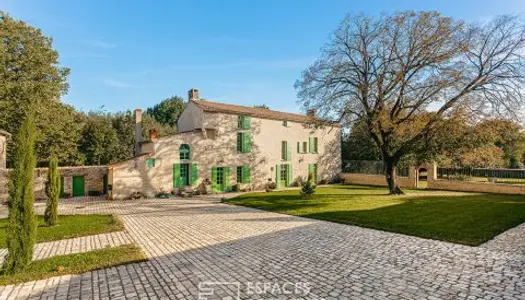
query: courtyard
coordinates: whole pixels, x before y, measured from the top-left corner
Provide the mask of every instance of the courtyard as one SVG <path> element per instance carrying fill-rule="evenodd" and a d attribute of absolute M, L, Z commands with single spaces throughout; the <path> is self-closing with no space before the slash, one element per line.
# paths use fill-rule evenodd
<path fill-rule="evenodd" d="M 124 235 L 139 245 L 147 255 L 148 261 L 98 270 L 77 275 L 68 275 L 20 284 L 0 287 L 0 299 L 108 299 L 199 299 L 199 284 L 202 299 L 236 299 L 238 291 L 242 299 L 263 298 L 349 299 L 469 299 L 484 298 L 525 299 L 525 255 L 519 249 L 519 240 L 511 238 L 518 248 L 500 247 L 500 242 L 509 241 L 505 237 L 519 236 L 520 227 L 510 230 L 492 242 L 475 247 L 415 237 L 382 231 L 218 203 L 216 198 L 201 197 L 188 199 L 157 199 L 126 201 L 80 200 L 67 200 L 60 203 L 60 214 L 114 214 L 121 217 L 127 231 Z M 282 287 L 288 284 L 306 284 L 308 293 L 303 289 L 295 295 L 286 294 Z M 271 284 L 273 289 L 252 289 L 256 283 Z M 205 289 L 215 282 L 234 283 L 227 285 L 212 285 L 213 290 Z M 36 210 L 40 215 L 44 209 L 43 203 L 37 203 Z M 5 216 L 7 208 L 3 205 L 0 215 Z"/>

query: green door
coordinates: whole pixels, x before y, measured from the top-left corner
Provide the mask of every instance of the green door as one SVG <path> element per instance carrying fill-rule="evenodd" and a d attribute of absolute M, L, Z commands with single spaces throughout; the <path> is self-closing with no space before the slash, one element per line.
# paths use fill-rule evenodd
<path fill-rule="evenodd" d="M 85 194 L 85 180 L 84 176 L 74 176 L 72 181 L 73 181 L 72 187 L 73 189 L 73 197 L 80 196 L 84 196 Z"/>
<path fill-rule="evenodd" d="M 309 164 L 309 176 L 311 173 L 313 183 L 317 184 L 317 164 Z"/>

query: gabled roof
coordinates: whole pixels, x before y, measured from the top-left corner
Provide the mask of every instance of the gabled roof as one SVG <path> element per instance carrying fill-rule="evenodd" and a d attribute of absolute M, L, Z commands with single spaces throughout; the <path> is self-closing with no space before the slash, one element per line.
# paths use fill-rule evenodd
<path fill-rule="evenodd" d="M 282 120 L 304 123 L 323 123 L 338 126 L 338 123 L 320 118 L 298 114 L 283 112 L 262 108 L 243 106 L 223 103 L 213 102 L 206 100 L 189 100 L 192 102 L 198 107 L 204 111 L 208 112 L 244 115 L 255 117 L 263 119 Z"/>

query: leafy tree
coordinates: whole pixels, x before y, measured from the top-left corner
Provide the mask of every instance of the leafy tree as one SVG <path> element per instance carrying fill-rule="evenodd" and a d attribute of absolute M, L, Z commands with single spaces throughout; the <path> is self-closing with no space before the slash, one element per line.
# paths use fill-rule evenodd
<path fill-rule="evenodd" d="M 46 207 L 44 215 L 44 220 L 48 226 L 53 226 L 57 224 L 58 210 L 58 200 L 60 196 L 61 184 L 60 173 L 59 175 L 57 159 L 55 157 L 51 157 L 49 164 L 48 172 L 48 176 L 46 186 L 46 192 L 47 198 Z"/>
<path fill-rule="evenodd" d="M 525 61 L 521 58 L 525 47 L 525 25 L 519 17 L 504 16 L 484 24 L 470 24 L 442 16 L 436 12 L 413 12 L 409 11 L 380 16 L 376 18 L 363 15 L 348 15 L 334 34 L 330 43 L 323 48 L 321 57 L 303 73 L 302 79 L 297 80 L 298 96 L 306 108 L 313 108 L 326 117 L 335 117 L 347 124 L 363 119 L 369 132 L 380 153 L 386 167 L 385 177 L 391 194 L 403 192 L 396 186 L 394 170 L 400 160 L 408 155 L 421 152 L 417 148 L 434 135 L 439 123 L 455 108 L 466 106 L 479 111 L 478 118 L 504 112 L 509 116 L 515 116 L 524 102 L 521 88 L 525 82 Z M 421 114 L 432 109 L 431 113 Z"/>
<path fill-rule="evenodd" d="M 115 129 L 113 128 L 110 116 L 100 111 L 89 112 L 86 118 L 85 125 L 79 145 L 79 147 L 85 155 L 85 163 L 88 165 L 103 165 L 113 162 L 115 157 L 117 156 L 116 152 L 118 148 L 116 146 L 118 143 L 118 138 Z"/>
<path fill-rule="evenodd" d="M 36 130 L 33 114 L 31 112 L 25 119 L 13 140 L 20 146 L 15 150 L 13 171 L 10 174 L 8 208 L 9 209 L 8 218 L 9 222 L 7 228 L 7 242 L 8 254 L 4 266 L 4 270 L 6 274 L 13 274 L 23 269 L 31 262 L 36 236 L 36 228 L 37 224 L 33 208 L 34 201 L 33 178 L 34 169 L 36 165 L 34 153 Z"/>
<path fill-rule="evenodd" d="M 261 104 L 263 105 L 254 105 L 255 108 L 270 109 L 266 104 Z"/>
<path fill-rule="evenodd" d="M 150 108 L 147 108 L 146 113 L 154 118 L 158 122 L 161 124 L 167 124 L 172 127 L 176 126 L 178 118 L 186 106 L 184 99 L 178 96 L 173 96 L 164 100 Z"/>
<path fill-rule="evenodd" d="M 22 21 L 16 20 L 0 10 L 0 77 L 2 81 L 0 85 L 0 127 L 16 135 L 20 129 L 27 111 L 31 108 L 39 115 L 49 113 L 59 118 L 57 112 L 53 111 L 52 104 L 58 102 L 61 94 L 65 93 L 68 87 L 66 79 L 70 69 L 59 67 L 58 54 L 52 47 L 52 39 L 43 35 L 40 29 L 35 28 Z M 8 164 L 12 165 L 18 146 L 17 142 L 13 141 L 8 149 Z M 37 138 L 50 132 L 40 132 L 40 127 L 38 123 Z"/>

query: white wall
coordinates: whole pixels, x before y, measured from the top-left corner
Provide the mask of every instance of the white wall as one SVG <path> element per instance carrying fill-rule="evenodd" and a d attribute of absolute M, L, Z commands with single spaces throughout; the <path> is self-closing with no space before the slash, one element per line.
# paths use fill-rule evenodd
<path fill-rule="evenodd" d="M 205 139 L 201 132 L 188 132 L 161 138 L 155 142 L 155 152 L 152 157 L 156 159 L 155 168 L 145 168 L 144 158 L 138 158 L 113 168 L 113 184 L 114 194 L 123 197 L 135 190 L 152 193 L 160 190 L 169 191 L 173 190 L 173 164 L 181 162 L 179 158 L 179 148 L 181 144 L 189 144 L 191 148 L 191 163 L 197 163 L 199 184 L 206 178 L 211 180 L 211 171 L 213 167 L 231 167 L 230 184 L 236 183 L 236 166 L 251 165 L 251 188 L 258 189 L 263 189 L 270 178 L 275 182 L 275 168 L 277 164 L 292 164 L 294 179 L 300 176 L 304 178 L 308 177 L 308 164 L 313 163 L 318 163 L 318 180 L 328 180 L 337 175 L 341 170 L 341 156 L 340 131 L 339 127 L 308 128 L 306 124 L 300 123 L 288 122 L 288 127 L 283 127 L 283 121 L 252 118 L 250 131 L 253 138 L 252 153 L 237 153 L 236 145 L 238 116 L 234 115 L 218 113 L 202 113 L 204 128 L 217 128 L 217 139 Z M 318 137 L 318 154 L 297 154 L 297 142 L 308 142 L 309 136 Z M 288 162 L 281 160 L 281 143 L 284 140 L 288 141 L 292 151 L 292 160 Z M 189 123 L 186 119 L 179 123 Z"/>

